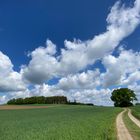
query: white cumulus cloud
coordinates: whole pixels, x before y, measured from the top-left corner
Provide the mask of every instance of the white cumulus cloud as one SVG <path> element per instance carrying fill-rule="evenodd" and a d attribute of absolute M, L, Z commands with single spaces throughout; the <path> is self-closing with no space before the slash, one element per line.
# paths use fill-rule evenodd
<path fill-rule="evenodd" d="M 26 87 L 23 81 L 22 80 L 21 75 L 17 72 L 13 70 L 13 65 L 11 61 L 8 56 L 4 55 L 1 51 L 0 53 L 0 92 L 18 91 L 21 91 L 26 89 Z"/>
<path fill-rule="evenodd" d="M 89 70 L 86 72 L 79 73 L 72 75 L 68 75 L 68 76 L 61 79 L 60 80 L 58 84 L 59 88 L 65 90 L 78 89 L 76 90 L 85 89 L 90 89 L 88 88 L 92 89 L 95 88 L 100 85 L 100 73 L 98 69 L 94 71 Z"/>
<path fill-rule="evenodd" d="M 49 39 L 47 42 L 46 47 L 40 47 L 35 50 L 31 53 L 31 61 L 30 61 L 28 66 L 26 66 L 22 69 L 23 77 L 32 83 L 40 84 L 47 80 L 51 79 L 54 76 L 65 76 L 67 75 L 76 73 L 84 69 L 89 65 L 93 65 L 95 61 L 102 58 L 106 55 L 113 51 L 119 44 L 122 40 L 133 32 L 139 24 L 140 22 L 140 11 L 139 0 L 136 0 L 133 7 L 126 7 L 121 5 L 120 2 L 116 2 L 116 3 L 112 8 L 107 18 L 107 23 L 106 32 L 103 33 L 95 36 L 93 39 L 85 41 L 77 40 L 75 39 L 73 42 L 65 40 L 64 43 L 65 48 L 61 49 L 61 54 L 55 58 L 54 54 L 56 53 L 56 45 L 54 45 Z"/>
<path fill-rule="evenodd" d="M 81 39 L 74 39 L 74 41 L 64 40 L 64 47 L 57 53 L 57 47 L 51 40 L 47 40 L 45 47 L 41 46 L 37 48 L 28 54 L 31 59 L 28 65 L 22 65 L 20 72 L 14 71 L 12 62 L 9 57 L 0 52 L 0 91 L 7 94 L 0 96 L 0 103 L 4 103 L 6 101 L 11 98 L 27 97 L 32 96 L 47 96 L 62 95 L 67 96 L 70 101 L 75 99 L 80 102 L 90 102 L 99 105 L 112 105 L 110 97 L 112 90 L 109 86 L 124 85 L 130 88 L 134 89 L 138 96 L 140 96 L 140 53 L 130 50 L 126 50 L 122 49 L 119 53 L 119 56 L 114 56 L 112 53 L 115 49 L 125 37 L 129 36 L 137 28 L 140 23 L 140 0 L 136 0 L 133 6 L 127 7 L 119 2 L 121 1 L 115 3 L 106 19 L 107 23 L 106 27 L 106 31 L 98 35 L 96 35 L 91 39 L 84 41 L 79 40 Z M 99 58 L 106 71 L 102 72 L 98 69 L 87 70 L 89 65 L 93 65 Z M 60 78 L 57 84 L 53 85 L 44 84 L 47 83 L 45 82 L 55 77 Z M 32 84 L 33 88 L 27 88 L 27 86 L 31 86 Z"/>
<path fill-rule="evenodd" d="M 114 55 L 109 55 L 105 57 L 104 58 L 102 62 L 105 67 L 106 71 L 106 73 L 102 73 L 102 75 L 103 81 L 102 81 L 104 86 L 106 87 L 114 85 L 126 85 L 133 84 L 131 83 L 138 81 L 136 80 L 140 80 L 140 60 L 140 53 L 138 52 L 134 52 L 131 50 L 122 50 L 119 55 L 118 57 L 112 56 Z"/>

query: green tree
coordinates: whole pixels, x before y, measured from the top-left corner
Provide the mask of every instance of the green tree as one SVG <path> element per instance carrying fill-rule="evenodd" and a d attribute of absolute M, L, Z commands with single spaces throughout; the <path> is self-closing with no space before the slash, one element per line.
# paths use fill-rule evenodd
<path fill-rule="evenodd" d="M 111 100 L 114 101 L 114 106 L 117 107 L 124 107 L 133 106 L 133 101 L 138 99 L 136 97 L 136 96 L 133 90 L 126 88 L 120 88 L 122 89 L 117 89 L 112 92 Z"/>
<path fill-rule="evenodd" d="M 7 104 L 16 104 L 14 105 L 18 104 L 16 105 L 27 104 L 67 104 L 67 97 L 63 96 L 53 96 L 49 97 L 39 96 L 35 96 L 31 97 L 27 97 L 23 99 L 23 98 L 12 99 L 7 102 Z"/>

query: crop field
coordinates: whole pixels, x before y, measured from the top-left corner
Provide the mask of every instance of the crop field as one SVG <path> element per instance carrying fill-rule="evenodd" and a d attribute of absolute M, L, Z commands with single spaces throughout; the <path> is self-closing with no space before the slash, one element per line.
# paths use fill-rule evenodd
<path fill-rule="evenodd" d="M 32 109 L 12 110 L 0 110 L 0 140 L 116 140 L 116 134 L 115 121 L 117 114 L 123 110 L 119 108 L 107 107 L 102 107 L 82 106 L 63 105 L 61 106 L 57 106 L 45 108 Z"/>
<path fill-rule="evenodd" d="M 140 105 L 136 105 L 138 106 L 131 107 L 132 113 L 136 118 L 140 120 Z"/>

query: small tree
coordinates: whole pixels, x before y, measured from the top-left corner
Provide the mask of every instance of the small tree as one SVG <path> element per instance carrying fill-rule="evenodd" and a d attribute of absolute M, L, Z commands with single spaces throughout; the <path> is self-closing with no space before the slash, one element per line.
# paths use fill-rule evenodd
<path fill-rule="evenodd" d="M 120 88 L 122 89 L 117 89 L 112 92 L 111 100 L 114 101 L 114 106 L 117 107 L 124 107 L 133 106 L 133 101 L 138 99 L 136 97 L 136 96 L 133 90 L 126 88 Z"/>

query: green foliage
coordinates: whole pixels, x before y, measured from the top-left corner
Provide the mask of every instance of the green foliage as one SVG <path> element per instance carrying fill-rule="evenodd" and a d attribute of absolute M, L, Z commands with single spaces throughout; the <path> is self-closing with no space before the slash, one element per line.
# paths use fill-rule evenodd
<path fill-rule="evenodd" d="M 50 97 L 38 96 L 32 96 L 34 97 L 29 97 L 22 99 L 23 98 L 12 99 L 7 102 L 7 104 L 11 105 L 12 104 L 16 105 L 29 104 L 66 104 L 67 102 L 67 98 L 64 96 L 54 96 Z"/>
<path fill-rule="evenodd" d="M 134 104 L 132 102 L 135 100 L 137 100 L 136 96 L 133 90 L 131 90 L 127 88 L 120 88 L 122 89 L 117 89 L 112 92 L 111 100 L 114 101 L 114 106 L 119 107 L 126 107 L 131 106 Z"/>
<path fill-rule="evenodd" d="M 92 103 L 87 103 L 75 102 L 77 101 L 72 102 L 68 101 L 70 102 L 67 102 L 67 104 L 72 105 L 83 105 L 94 106 L 94 104 Z"/>
<path fill-rule="evenodd" d="M 60 105 L 53 105 L 56 107 L 52 107 L 45 109 L 41 109 L 19 110 L 1 110 L 0 113 L 0 140 L 116 140 L 116 132 L 115 123 L 116 115 L 123 110 L 119 108 L 107 107 L 97 107 L 87 106 Z"/>
<path fill-rule="evenodd" d="M 23 98 L 12 99 L 7 102 L 8 105 L 16 105 L 31 104 L 62 104 L 77 105 L 87 105 L 92 106 L 95 104 L 89 103 L 84 103 L 76 102 L 76 100 L 73 102 L 67 101 L 67 97 L 63 96 L 53 96 L 49 97 L 39 96 L 34 96 L 32 97 L 28 97 L 23 99 Z"/>

